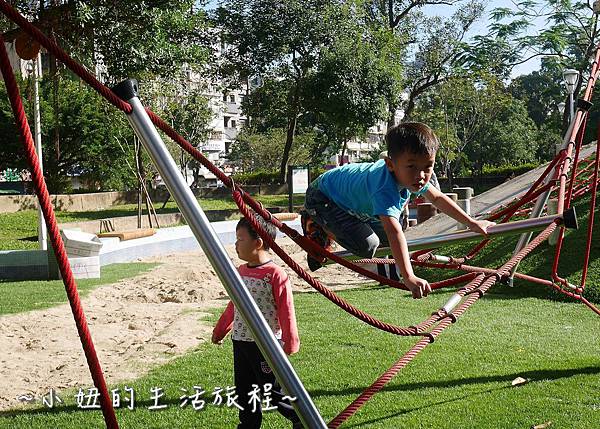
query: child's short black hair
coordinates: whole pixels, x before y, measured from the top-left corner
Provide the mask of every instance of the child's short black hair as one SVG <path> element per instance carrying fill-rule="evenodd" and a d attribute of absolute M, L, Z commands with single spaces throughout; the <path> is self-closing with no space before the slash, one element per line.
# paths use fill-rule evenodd
<path fill-rule="evenodd" d="M 431 128 L 424 123 L 416 122 L 406 122 L 397 125 L 388 129 L 385 139 L 387 147 L 388 156 L 392 158 L 405 152 L 422 155 L 432 155 L 436 153 L 439 147 L 439 140 Z"/>
<path fill-rule="evenodd" d="M 270 223 L 265 221 L 261 216 L 255 215 L 254 217 L 261 227 L 266 230 L 269 236 L 275 241 L 277 235 L 277 231 L 274 225 Z M 260 238 L 259 234 L 256 231 L 252 226 L 248 219 L 244 217 L 237 223 L 236 230 L 243 228 L 247 230 L 250 236 L 254 239 Z M 263 250 L 269 250 L 270 248 L 269 244 L 263 239 Z"/>

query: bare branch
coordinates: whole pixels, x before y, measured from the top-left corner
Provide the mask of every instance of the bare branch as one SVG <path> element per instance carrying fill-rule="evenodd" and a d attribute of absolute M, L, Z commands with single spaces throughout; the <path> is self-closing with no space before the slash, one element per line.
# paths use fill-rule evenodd
<path fill-rule="evenodd" d="M 585 25 L 582 21 L 580 17 L 575 13 L 573 13 L 573 14 L 580 24 L 588 39 L 591 43 L 593 43 L 593 39 L 591 35 L 588 31 L 586 26 Z"/>
<path fill-rule="evenodd" d="M 391 24 L 390 28 L 394 29 L 399 23 L 412 9 L 416 7 L 420 7 L 426 5 L 453 5 L 457 2 L 450 0 L 446 1 L 438 1 L 434 0 L 428 1 L 421 1 L 417 0 L 413 1 L 398 15 L 392 21 L 391 19 L 393 12 L 393 0 L 389 0 L 390 25 Z"/>
<path fill-rule="evenodd" d="M 518 65 L 522 64 L 536 57 L 552 57 L 567 58 L 568 56 L 564 54 L 558 53 L 554 54 L 550 54 L 542 52 L 538 52 L 530 56 L 525 59 L 515 62 L 506 64 L 510 67 L 514 67 Z"/>

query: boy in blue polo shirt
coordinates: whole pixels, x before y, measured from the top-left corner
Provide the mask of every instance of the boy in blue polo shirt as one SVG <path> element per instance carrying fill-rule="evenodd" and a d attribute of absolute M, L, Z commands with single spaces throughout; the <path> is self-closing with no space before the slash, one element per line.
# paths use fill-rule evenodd
<path fill-rule="evenodd" d="M 364 258 L 371 258 L 380 244 L 385 246 L 389 245 L 405 284 L 412 293 L 413 299 L 427 296 L 431 289 L 427 280 L 417 277 L 413 271 L 406 241 L 400 221 L 401 214 L 411 195 L 424 196 L 440 210 L 476 232 L 486 234 L 487 227 L 495 223 L 484 220 L 474 220 L 449 198 L 430 184 L 436 153 L 439 146 L 439 139 L 427 125 L 420 123 L 402 123 L 389 129 L 386 135 L 387 157 L 376 162 L 347 164 L 326 172 L 313 181 L 307 190 L 302 220 L 303 232 L 325 248 L 330 247 L 330 237 L 349 251 Z M 319 268 L 323 262 L 308 256 L 309 267 L 314 271 Z"/>

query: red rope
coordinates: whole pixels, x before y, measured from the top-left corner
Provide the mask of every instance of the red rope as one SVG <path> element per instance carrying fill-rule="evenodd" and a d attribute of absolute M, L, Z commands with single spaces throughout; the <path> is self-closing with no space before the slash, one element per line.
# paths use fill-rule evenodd
<path fill-rule="evenodd" d="M 0 0 L 0 10 L 38 41 L 51 53 L 59 59 L 109 101 L 118 108 L 127 113 L 131 113 L 131 106 L 121 100 L 111 91 L 103 85 L 90 73 L 84 68 L 71 59 L 65 52 L 60 49 L 56 43 L 45 36 L 24 18 L 4 0 Z M 231 179 L 209 161 L 198 151 L 156 115 L 148 109 L 147 110 L 153 122 L 185 150 L 207 168 L 229 187 L 234 187 Z M 360 272 L 360 268 L 353 264 L 326 251 L 304 237 L 300 237 L 294 230 L 295 236 L 290 236 L 295 242 L 304 244 L 312 251 L 325 256 L 343 265 Z M 406 365 L 421 350 L 426 346 L 432 338 L 448 326 L 450 322 L 448 318 L 443 318 L 440 323 L 428 336 L 429 338 L 422 340 L 399 361 L 401 366 Z M 300 274 L 309 284 L 333 301 L 332 293 L 311 277 L 297 264 L 277 246 L 273 246 L 277 253 L 285 260 L 284 256 L 290 259 L 289 263 L 290 267 Z M 354 309 L 358 317 L 370 324 L 374 326 L 381 325 L 380 329 L 401 335 L 403 331 L 405 335 L 415 335 L 414 328 L 400 328 L 377 321 L 359 310 Z M 531 251 L 533 242 L 539 244 L 538 239 L 545 235 L 546 231 L 555 229 L 556 225 L 552 224 L 540 235 L 507 263 L 504 267 L 515 264 Z M 598 63 L 600 56 L 600 49 L 596 51 L 596 56 L 584 98 L 586 100 L 590 99 L 593 86 L 597 77 L 598 71 Z M 559 211 L 563 210 L 565 198 L 565 175 L 560 175 L 559 202 Z M 453 314 L 460 315 L 474 302 L 478 299 L 480 295 L 470 295 L 467 299 Z M 250 198 L 234 189 L 234 198 L 241 210 L 246 209 L 245 215 L 252 221 L 252 215 L 248 216 L 247 208 L 243 203 L 243 198 Z M 582 111 L 578 111 L 575 120 L 575 124 L 571 138 L 571 142 L 580 130 L 581 122 L 586 117 Z M 67 258 L 65 253 L 59 236 L 56 245 L 53 239 L 57 237 L 51 236 L 59 260 L 61 256 Z M 67 280 L 73 281 L 70 275 L 70 271 L 67 266 L 66 272 L 62 277 L 66 279 L 65 284 L 73 312 L 76 313 L 69 291 L 70 289 L 67 285 Z M 494 284 L 496 277 L 491 277 L 478 289 L 482 293 Z M 99 388 L 102 394 L 102 403 L 111 403 L 107 399 L 106 386 L 104 385 L 104 389 Z M 247 203 L 256 211 L 263 211 L 254 200 L 250 199 Z M 107 427 L 117 427 L 116 419 L 114 419 L 114 426 L 107 419 L 107 413 L 103 406 L 103 412 L 107 421 Z M 560 168 L 564 173 L 568 168 L 569 164 L 568 157 Z M 84 343 L 84 348 L 89 363 L 95 359 L 95 353 L 88 357 L 88 352 Z M 528 193 L 533 193 L 533 190 L 541 180 L 539 178 L 525 196 L 529 197 Z M 44 213 L 47 219 L 51 219 L 48 223 L 54 222 L 55 234 L 57 231 L 54 218 L 49 216 Z M 578 296 L 579 299 L 591 308 L 594 309 L 585 298 Z M 83 317 L 81 330 L 87 332 L 87 327 L 85 323 L 85 318 Z M 42 192 L 36 188 L 41 204 L 43 199 Z M 556 259 L 553 268 L 553 277 L 557 275 L 554 269 L 558 263 Z M 29 138 L 23 137 L 24 140 L 31 140 L 31 136 L 28 128 L 25 133 L 29 132 Z M 374 278 L 368 270 L 364 275 Z M 269 215 L 265 218 L 276 224 Z M 567 157 L 570 156 L 570 144 L 567 151 Z M 44 189 L 47 195 L 42 179 L 41 189 Z M 562 242 L 562 230 L 558 241 Z M 111 405 L 110 410 L 114 418 L 114 412 Z M 82 337 L 82 342 L 85 342 L 81 331 L 80 332 L 80 337 Z M 289 235 L 291 228 L 288 227 L 288 231 L 284 231 Z M 101 371 L 98 364 L 97 366 L 101 376 Z M 105 383 L 102 377 L 101 386 Z M 45 203 L 49 204 L 48 196 Z M 336 304 L 342 306 L 342 301 Z M 319 289 L 316 285 L 321 286 L 322 290 Z M 284 223 L 281 229 L 285 229 Z M 81 327 L 78 323 L 78 331 Z M 50 215 L 52 208 L 50 204 Z M 497 276 L 501 275 L 499 270 Z M 268 241 L 267 237 L 262 238 Z M 384 278 L 384 283 L 388 280 Z M 92 375 L 94 378 L 94 373 L 92 370 Z M 556 167 L 555 171 L 560 170 Z M 260 227 L 256 230 L 260 231 Z M 481 248 L 486 245 L 484 243 Z M 562 278 L 561 281 L 566 282 Z M 595 311 L 600 314 L 597 309 Z M 564 293 L 569 293 L 561 290 Z"/>
<path fill-rule="evenodd" d="M 100 393 L 100 403 L 106 424 L 109 429 L 118 428 L 117 421 L 94 346 L 77 290 L 77 286 L 72 273 L 65 249 L 59 231 L 50 198 L 39 163 L 30 129 L 20 96 L 19 91 L 6 49 L 3 37 L 0 34 L 0 67 L 5 83 L 13 112 L 29 165 L 33 182 L 47 226 L 67 295 L 94 384 Z"/>
<path fill-rule="evenodd" d="M 131 106 L 127 103 L 123 101 L 108 88 L 96 79 L 94 75 L 89 72 L 80 64 L 75 61 L 63 50 L 59 47 L 57 43 L 45 35 L 34 25 L 25 18 L 14 8 L 5 1 L 0 0 L 0 9 L 4 14 L 44 47 L 50 53 L 66 65 L 70 69 L 104 97 L 112 104 L 119 109 L 127 113 L 131 113 Z"/>
<path fill-rule="evenodd" d="M 585 287 L 589 265 L 593 232 L 595 208 L 596 202 L 599 165 L 600 165 L 600 126 L 597 132 L 596 159 L 592 182 L 593 184 L 590 206 L 590 211 L 588 225 L 586 249 L 584 258 L 584 262 L 580 287 L 583 291 Z"/>
<path fill-rule="evenodd" d="M 284 262 L 312 287 L 336 305 L 353 316 L 372 326 L 384 331 L 397 335 L 405 336 L 424 335 L 416 333 L 414 329 L 396 326 L 378 320 L 353 306 L 349 303 L 324 286 L 317 280 L 312 277 L 283 250 L 277 244 L 258 222 L 243 200 L 240 191 L 236 189 L 233 193 L 233 198 L 240 209 L 241 213 L 248 219 L 252 226 L 262 238 Z"/>
<path fill-rule="evenodd" d="M 497 279 L 503 276 L 509 275 L 513 267 L 548 237 L 556 227 L 556 223 L 552 223 L 531 242 L 500 268 L 496 271 L 496 275 L 488 276 L 476 290 L 478 293 L 469 295 L 452 313 L 452 318 L 444 317 L 440 322 L 430 333 L 433 339 L 434 339 L 459 317 L 496 283 Z M 415 358 L 417 354 L 423 350 L 431 342 L 427 339 L 423 339 L 418 342 L 391 367 L 328 424 L 329 428 L 336 429 L 344 422 L 353 415 L 390 381 L 403 368 Z M 484 278 L 480 277 L 473 280 L 468 286 L 474 286 Z"/>

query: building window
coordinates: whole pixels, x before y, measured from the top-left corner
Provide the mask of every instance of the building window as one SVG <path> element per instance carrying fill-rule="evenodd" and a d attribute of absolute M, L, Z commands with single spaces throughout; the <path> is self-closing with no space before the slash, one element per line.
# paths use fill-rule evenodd
<path fill-rule="evenodd" d="M 235 103 L 235 94 L 234 96 L 233 94 L 229 96 L 229 100 L 231 103 Z"/>
<path fill-rule="evenodd" d="M 232 142 L 230 141 L 226 141 L 225 144 L 225 153 L 229 154 L 231 152 L 231 148 Z"/>
<path fill-rule="evenodd" d="M 224 122 L 222 123 L 225 125 L 223 125 L 226 129 L 229 125 L 228 124 L 230 119 L 232 119 L 228 116 L 224 116 L 223 119 Z"/>
<path fill-rule="evenodd" d="M 237 127 L 236 126 L 236 122 L 235 120 L 231 120 L 231 125 L 229 125 L 233 128 Z"/>
<path fill-rule="evenodd" d="M 223 95 L 223 101 L 226 102 L 227 100 L 227 95 L 225 92 Z"/>

